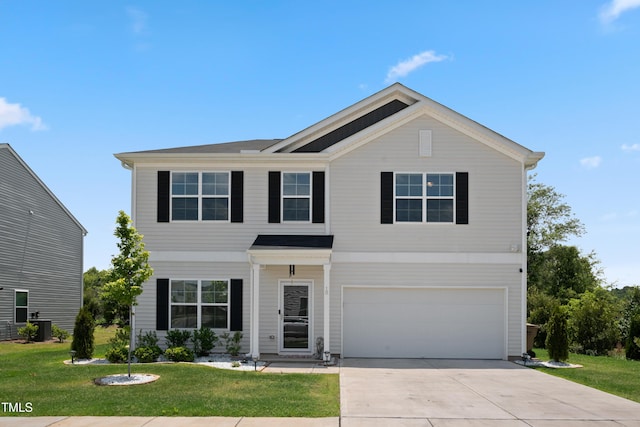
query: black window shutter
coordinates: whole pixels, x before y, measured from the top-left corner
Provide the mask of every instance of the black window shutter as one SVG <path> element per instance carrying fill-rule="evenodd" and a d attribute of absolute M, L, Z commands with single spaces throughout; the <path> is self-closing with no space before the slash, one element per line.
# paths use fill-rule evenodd
<path fill-rule="evenodd" d="M 242 223 L 243 221 L 243 191 L 244 187 L 243 180 L 243 171 L 232 171 L 231 174 L 231 222 Z"/>
<path fill-rule="evenodd" d="M 231 279 L 230 284 L 231 289 L 230 296 L 230 331 L 242 331 L 242 321 L 243 315 L 242 311 L 243 305 L 243 279 Z"/>
<path fill-rule="evenodd" d="M 169 222 L 170 218 L 169 212 L 170 200 L 170 171 L 157 171 L 157 222 Z"/>
<path fill-rule="evenodd" d="M 270 171 L 268 181 L 268 223 L 280 223 L 280 203 L 281 173 L 278 171 Z"/>
<path fill-rule="evenodd" d="M 469 224 L 468 204 L 468 200 L 469 196 L 468 191 L 468 182 L 469 184 L 468 172 L 456 172 L 456 224 Z"/>
<path fill-rule="evenodd" d="M 381 172 L 381 224 L 393 224 L 393 203 L 394 205 L 393 196 L 393 172 Z"/>
<path fill-rule="evenodd" d="M 325 223 L 325 172 L 321 171 L 316 172 L 313 172 L 312 177 L 313 197 L 312 206 L 313 211 L 312 214 L 312 223 Z"/>
<path fill-rule="evenodd" d="M 169 279 L 156 279 L 156 330 L 165 331 L 169 329 Z"/>

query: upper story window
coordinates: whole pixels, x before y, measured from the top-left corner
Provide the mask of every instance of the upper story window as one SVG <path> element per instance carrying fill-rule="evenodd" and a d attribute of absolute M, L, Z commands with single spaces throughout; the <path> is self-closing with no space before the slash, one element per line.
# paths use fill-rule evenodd
<path fill-rule="evenodd" d="M 15 290 L 15 323 L 26 323 L 28 319 L 28 307 L 29 291 L 25 290 Z"/>
<path fill-rule="evenodd" d="M 230 213 L 230 172 L 171 172 L 171 217 L 173 221 L 228 221 Z"/>
<path fill-rule="evenodd" d="M 289 221 L 309 222 L 311 217 L 310 213 L 311 205 L 311 173 L 301 173 L 283 172 L 282 177 L 282 221 Z"/>
<path fill-rule="evenodd" d="M 454 174 L 450 173 L 395 173 L 395 222 L 419 222 L 454 223 Z"/>

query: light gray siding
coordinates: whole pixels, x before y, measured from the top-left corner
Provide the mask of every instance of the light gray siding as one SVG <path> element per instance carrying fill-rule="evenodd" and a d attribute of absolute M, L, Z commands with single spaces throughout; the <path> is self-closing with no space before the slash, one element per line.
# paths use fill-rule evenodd
<path fill-rule="evenodd" d="M 332 162 L 330 168 L 331 220 L 331 232 L 336 235 L 334 251 L 428 252 L 508 252 L 512 244 L 520 244 L 522 239 L 522 165 L 515 161 L 430 118 L 423 116 L 378 138 Z M 409 223 L 389 225 L 380 223 L 380 175 L 381 171 L 398 172 L 469 172 L 469 225 Z M 432 129 L 432 157 L 419 157 L 419 130 Z"/>
<path fill-rule="evenodd" d="M 83 229 L 14 154 L 7 146 L 0 146 L 0 287 L 4 288 L 0 293 L 0 339 L 17 338 L 14 322 L 14 289 L 24 289 L 29 291 L 29 302 L 28 313 L 40 311 L 40 319 L 48 319 L 63 328 L 72 331 L 75 317 L 82 303 Z"/>

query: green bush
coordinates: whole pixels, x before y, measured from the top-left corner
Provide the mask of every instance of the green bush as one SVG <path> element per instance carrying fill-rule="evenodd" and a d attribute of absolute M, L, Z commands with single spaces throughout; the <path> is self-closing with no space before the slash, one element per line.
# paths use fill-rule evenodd
<path fill-rule="evenodd" d="M 177 347 L 186 347 L 187 343 L 191 337 L 191 332 L 188 330 L 179 330 L 175 329 L 167 332 L 165 340 L 168 348 Z"/>
<path fill-rule="evenodd" d="M 29 322 L 27 322 L 25 326 L 18 329 L 18 335 L 22 337 L 28 342 L 34 341 L 37 336 L 39 327 Z"/>
<path fill-rule="evenodd" d="M 194 358 L 194 352 L 188 348 L 184 347 L 169 347 L 165 352 L 165 357 L 170 360 L 176 362 L 193 362 Z"/>
<path fill-rule="evenodd" d="M 625 348 L 626 354 L 626 358 L 632 360 L 640 360 L 640 313 L 632 318 L 630 323 L 629 328 L 628 336 Z"/>
<path fill-rule="evenodd" d="M 241 332 L 237 331 L 232 335 L 228 332 L 226 332 L 221 336 L 225 343 L 226 352 L 233 356 L 237 356 L 240 352 L 241 348 L 240 342 L 243 336 Z"/>
<path fill-rule="evenodd" d="M 114 336 L 109 341 L 109 347 L 105 354 L 105 358 L 111 363 L 124 363 L 128 361 L 130 334 L 129 327 L 126 327 L 117 329 Z"/>
<path fill-rule="evenodd" d="M 90 359 L 93 357 L 94 347 L 94 337 L 95 323 L 91 314 L 86 308 L 82 307 L 77 316 L 75 322 L 72 345 L 71 344 L 71 349 L 75 351 L 77 359 Z"/>
<path fill-rule="evenodd" d="M 587 291 L 578 299 L 572 299 L 569 304 L 568 330 L 572 347 L 581 353 L 596 355 L 606 355 L 615 345 L 618 341 L 619 335 L 618 327 L 616 322 L 618 318 L 618 309 L 609 292 L 602 288 L 598 288 L 592 291 Z"/>
<path fill-rule="evenodd" d="M 128 346 L 113 346 L 108 348 L 105 354 L 105 358 L 111 363 L 126 363 L 128 360 Z"/>
<path fill-rule="evenodd" d="M 156 346 L 157 347 L 137 347 L 134 352 L 134 355 L 140 363 L 151 363 L 156 361 L 162 352 L 160 348 Z"/>
<path fill-rule="evenodd" d="M 52 336 L 58 339 L 60 343 L 63 343 L 69 336 L 69 332 L 63 329 L 62 329 L 55 324 L 52 324 Z"/>
<path fill-rule="evenodd" d="M 565 307 L 556 307 L 552 313 L 547 325 L 547 331 L 546 346 L 549 356 L 552 360 L 561 362 L 568 359 L 569 347 L 567 324 L 568 316 Z"/>
<path fill-rule="evenodd" d="M 158 357 L 162 354 L 162 350 L 158 345 L 158 338 L 155 331 L 149 331 L 144 334 L 143 335 L 141 330 L 137 338 L 137 347 L 133 353 L 140 363 L 148 363 L 156 361 Z"/>
<path fill-rule="evenodd" d="M 214 347 L 218 339 L 214 331 L 207 327 L 202 326 L 199 330 L 194 330 L 192 338 L 194 353 L 199 357 L 203 356 L 207 356 Z"/>

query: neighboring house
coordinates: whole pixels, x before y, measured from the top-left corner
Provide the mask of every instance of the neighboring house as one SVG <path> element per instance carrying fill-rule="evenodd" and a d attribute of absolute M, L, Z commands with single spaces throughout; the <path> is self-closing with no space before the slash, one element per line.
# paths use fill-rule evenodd
<path fill-rule="evenodd" d="M 18 339 L 17 329 L 23 326 L 38 313 L 40 320 L 48 320 L 64 329 L 71 331 L 78 311 L 82 304 L 83 292 L 83 238 L 87 231 L 8 144 L 0 144 L 0 340 Z"/>
<path fill-rule="evenodd" d="M 243 331 L 243 351 L 256 358 L 263 354 L 310 355 L 317 352 L 316 339 L 323 337 L 325 352 L 346 357 L 472 358 L 503 359 L 522 355 L 526 345 L 526 203 L 527 170 L 534 168 L 544 154 L 532 151 L 398 83 L 389 87 L 284 140 L 258 140 L 115 154 L 125 167 L 132 171 L 134 224 L 143 235 L 154 272 L 138 301 L 136 329 L 160 331 L 208 326 L 218 332 Z"/>

